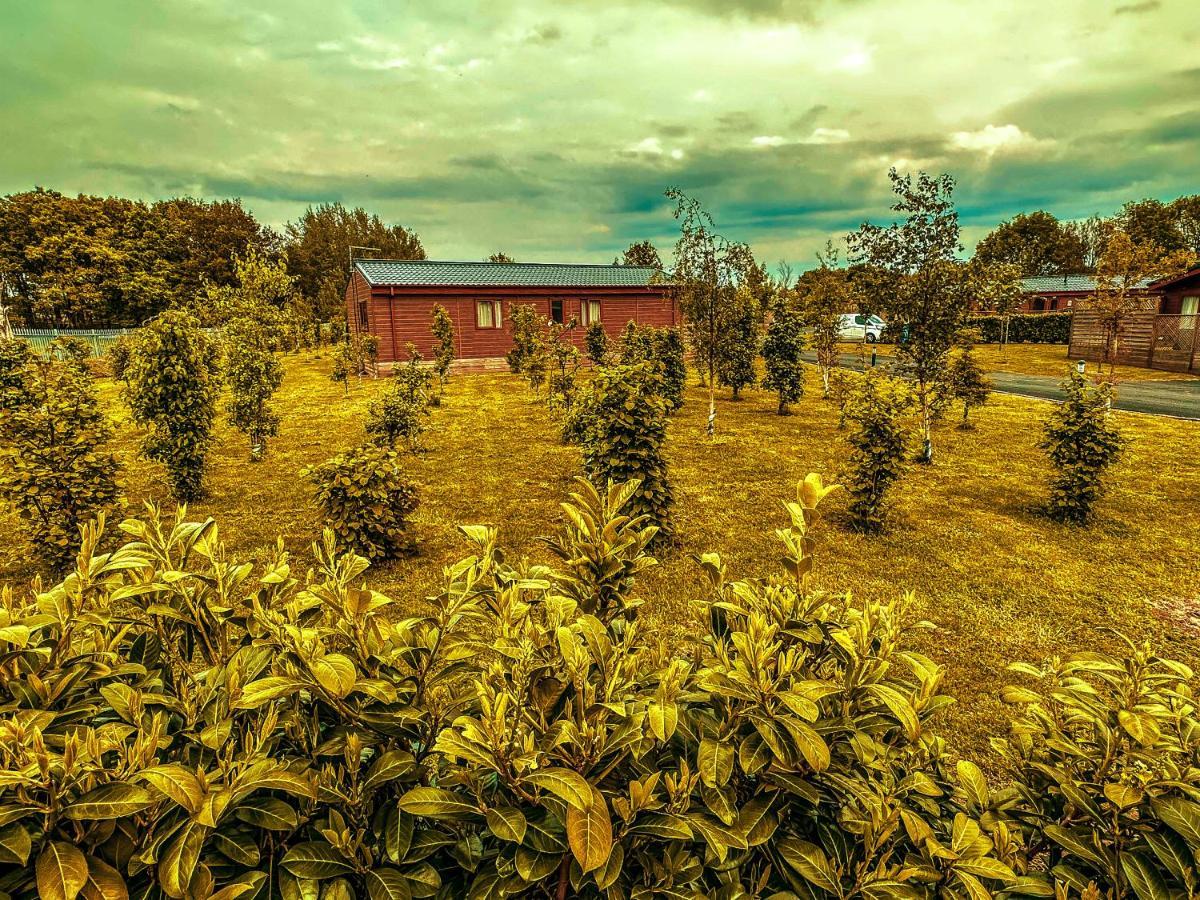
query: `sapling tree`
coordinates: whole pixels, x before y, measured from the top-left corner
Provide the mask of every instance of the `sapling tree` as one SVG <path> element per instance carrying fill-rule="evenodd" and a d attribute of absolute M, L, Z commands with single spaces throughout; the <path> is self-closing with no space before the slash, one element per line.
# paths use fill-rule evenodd
<path fill-rule="evenodd" d="M 805 273 L 797 283 L 795 291 L 803 324 L 811 330 L 811 342 L 816 353 L 818 370 L 822 381 L 822 391 L 825 398 L 830 397 L 830 374 L 838 364 L 841 315 L 854 307 L 854 294 L 846 271 L 838 267 L 837 252 L 830 241 L 823 254 L 818 254 L 820 266 Z"/>
<path fill-rule="evenodd" d="M 379 373 L 379 335 L 367 332 L 360 332 L 355 334 L 356 354 L 359 365 L 358 370 L 359 374 L 368 374 L 373 378 L 377 378 Z"/>
<path fill-rule="evenodd" d="M 1051 518 L 1070 525 L 1086 525 L 1091 521 L 1095 504 L 1104 492 L 1106 473 L 1123 451 L 1126 441 L 1112 421 L 1111 410 L 1112 384 L 1092 385 L 1082 374 L 1072 371 L 1062 386 L 1066 396 L 1063 402 L 1052 409 L 1044 424 L 1044 438 L 1040 445 L 1047 453 L 1056 470 L 1047 510 Z"/>
<path fill-rule="evenodd" d="M 968 430 L 974 427 L 968 418 L 971 410 L 986 404 L 991 392 L 991 383 L 984 373 L 974 355 L 974 344 L 979 332 L 968 328 L 960 338 L 958 352 L 953 356 L 947 375 L 948 394 L 962 404 L 963 416 L 958 428 Z"/>
<path fill-rule="evenodd" d="M 510 321 L 512 336 L 512 347 L 505 356 L 511 373 L 524 375 L 536 394 L 545 380 L 547 363 L 547 349 L 545 333 L 545 321 L 533 306 L 528 304 L 517 304 L 512 307 L 510 314 Z"/>
<path fill-rule="evenodd" d="M 131 351 L 125 393 L 135 422 L 150 429 L 143 442 L 143 451 L 146 456 L 165 465 L 175 498 L 184 503 L 201 496 L 208 449 L 211 443 L 216 401 L 220 388 L 215 349 L 192 315 L 182 310 L 166 310 L 140 331 Z"/>
<path fill-rule="evenodd" d="M 675 266 L 670 276 L 692 345 L 694 360 L 709 389 L 709 413 L 706 429 L 710 437 L 715 433 L 716 411 L 715 394 L 722 325 L 738 306 L 738 287 L 745 282 L 756 265 L 749 247 L 743 243 L 731 241 L 718 233 L 712 218 L 699 202 L 676 188 L 670 188 L 665 195 L 677 204 L 673 214 L 680 224 L 680 235 L 675 248 Z"/>
<path fill-rule="evenodd" d="M 446 308 L 440 304 L 436 304 L 433 308 L 431 330 L 435 341 L 433 347 L 433 367 L 438 380 L 439 394 L 444 393 L 445 387 L 449 379 L 449 372 L 455 356 L 455 335 L 452 320 Z"/>
<path fill-rule="evenodd" d="M 574 401 L 577 389 L 578 372 L 581 364 L 581 353 L 571 340 L 571 334 L 578 324 L 573 320 L 566 324 L 550 323 L 546 331 L 546 342 L 549 371 L 547 400 L 552 409 L 563 414 L 568 413 Z"/>
<path fill-rule="evenodd" d="M 884 375 L 878 370 L 872 369 L 858 379 L 849 392 L 843 414 L 850 427 L 847 437 L 850 449 L 842 482 L 851 498 L 849 508 L 852 526 L 858 530 L 871 533 L 880 531 L 885 523 L 888 508 L 887 495 L 890 488 L 904 474 L 907 437 L 905 418 L 911 403 L 911 393 L 903 382 Z"/>
<path fill-rule="evenodd" d="M 759 353 L 761 337 L 762 311 L 758 300 L 747 283 L 742 283 L 735 293 L 735 301 L 726 312 L 718 335 L 716 361 L 717 384 L 731 388 L 733 400 L 739 401 L 742 389 L 755 384 L 757 380 L 756 363 Z"/>
<path fill-rule="evenodd" d="M 584 340 L 584 346 L 586 355 L 591 364 L 599 366 L 605 364 L 611 349 L 611 343 L 602 321 L 593 321 L 586 328 Z"/>
<path fill-rule="evenodd" d="M 762 350 L 765 366 L 765 372 L 762 383 L 763 388 L 775 392 L 778 396 L 778 415 L 790 415 L 789 405 L 802 398 L 804 387 L 804 373 L 801 355 L 804 347 L 804 338 L 801 318 L 791 302 L 782 297 L 777 300 L 771 313 Z"/>
<path fill-rule="evenodd" d="M 381 446 L 393 447 L 402 440 L 411 451 L 420 451 L 420 437 L 425 428 L 425 419 L 428 415 L 435 373 L 421 364 L 422 358 L 415 348 L 409 344 L 410 359 L 406 364 L 394 370 L 390 385 L 381 396 L 370 403 L 365 429 L 373 442 Z"/>
<path fill-rule="evenodd" d="M 332 530 L 338 547 L 361 555 L 370 560 L 388 559 L 412 552 L 416 546 L 410 531 L 411 518 L 419 504 L 417 491 L 405 473 L 399 456 L 393 448 L 366 444 L 346 451 L 319 465 L 307 468 L 300 473 L 315 486 L 315 500 L 327 528 Z"/>
<path fill-rule="evenodd" d="M 228 322 L 223 333 L 226 379 L 231 394 L 226 407 L 230 425 L 248 436 L 251 460 L 258 461 L 264 455 L 268 438 L 278 435 L 280 416 L 270 402 L 283 381 L 283 368 L 272 346 L 271 335 L 260 320 L 246 315 Z"/>
<path fill-rule="evenodd" d="M 588 408 L 590 420 L 582 435 L 584 468 L 589 479 L 603 492 L 609 484 L 639 479 L 639 487 L 629 502 L 632 515 L 644 515 L 659 529 L 656 541 L 669 540 L 674 531 L 672 515 L 674 500 L 663 452 L 667 432 L 668 406 L 662 395 L 660 373 L 650 362 L 602 368 L 592 384 L 593 395 Z"/>
<path fill-rule="evenodd" d="M 35 358 L 24 342 L 0 339 L 0 496 L 14 509 L 36 555 L 51 571 L 60 571 L 68 565 L 80 547 L 80 529 L 96 517 L 111 511 L 118 505 L 117 462 L 107 446 L 113 430 L 98 405 L 93 379 L 87 369 L 73 361 Z"/>
<path fill-rule="evenodd" d="M 968 274 L 971 294 L 980 308 L 996 314 L 1000 319 L 1000 345 L 1002 354 L 1006 353 L 1012 314 L 1020 305 L 1023 299 L 1021 267 L 1017 263 L 1005 262 L 988 262 L 976 256 L 969 265 Z"/>
<path fill-rule="evenodd" d="M 920 417 L 922 445 L 918 458 L 927 464 L 933 461 L 932 429 L 938 397 L 942 395 L 952 347 L 969 310 L 971 294 L 969 271 L 955 258 L 960 250 L 958 217 L 952 199 L 954 183 L 950 176 L 932 177 L 921 171 L 915 179 L 892 170 L 888 173 L 898 199 L 892 208 L 906 217 L 885 227 L 866 223 L 847 237 L 852 261 L 863 265 L 858 282 L 868 308 L 883 310 L 891 326 L 907 328 L 907 338 L 896 347 L 897 371 L 913 381 Z"/>
<path fill-rule="evenodd" d="M 349 380 L 354 371 L 355 355 L 353 347 L 349 342 L 334 343 L 331 355 L 332 359 L 332 366 L 330 376 L 331 380 L 342 385 L 347 396 L 349 395 Z"/>

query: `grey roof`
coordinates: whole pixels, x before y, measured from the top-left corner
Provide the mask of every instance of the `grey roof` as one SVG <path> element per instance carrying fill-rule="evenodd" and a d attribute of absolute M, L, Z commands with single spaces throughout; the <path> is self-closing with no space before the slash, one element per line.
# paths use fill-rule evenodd
<path fill-rule="evenodd" d="M 373 285 L 448 286 L 527 286 L 550 287 L 643 287 L 651 284 L 656 271 L 653 267 L 612 265 L 536 263 L 510 263 L 389 260 L 375 259 L 355 260 L 356 269 Z"/>
<path fill-rule="evenodd" d="M 1070 274 L 1072 275 L 1027 277 L 1022 279 L 1022 290 L 1026 293 L 1084 292 L 1091 292 L 1095 290 L 1095 278 L 1090 275 Z M 1135 285 L 1136 288 L 1147 288 L 1152 283 L 1152 279 L 1144 279 Z"/>

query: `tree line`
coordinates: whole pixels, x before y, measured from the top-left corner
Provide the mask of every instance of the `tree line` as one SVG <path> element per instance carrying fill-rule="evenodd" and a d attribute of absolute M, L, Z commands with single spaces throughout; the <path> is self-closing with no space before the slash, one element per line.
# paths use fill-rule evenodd
<path fill-rule="evenodd" d="M 190 306 L 201 293 L 236 286 L 235 259 L 252 254 L 286 262 L 286 269 L 313 318 L 325 321 L 341 309 L 351 247 L 365 248 L 374 256 L 420 260 L 426 256 L 418 234 L 404 226 L 385 223 L 378 215 L 332 203 L 310 207 L 280 233 L 261 223 L 237 199 L 208 201 L 185 197 L 150 203 L 115 197 L 71 196 L 40 188 L 0 198 L 0 300 L 16 325 L 67 328 L 140 325 L 167 308 Z"/>

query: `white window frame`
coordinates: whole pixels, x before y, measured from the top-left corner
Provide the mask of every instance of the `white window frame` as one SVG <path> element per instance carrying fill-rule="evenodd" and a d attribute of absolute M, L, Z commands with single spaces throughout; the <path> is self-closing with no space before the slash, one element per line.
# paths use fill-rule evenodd
<path fill-rule="evenodd" d="M 581 324 L 587 326 L 595 322 L 601 322 L 603 317 L 601 304 L 600 300 L 585 298 L 581 300 Z M 594 304 L 595 318 L 592 314 Z"/>
<path fill-rule="evenodd" d="M 503 308 L 501 300 L 488 300 L 480 299 L 475 301 L 475 324 L 477 329 L 484 330 L 503 329 Z M 482 312 L 486 309 L 491 319 L 490 324 L 484 324 Z"/>

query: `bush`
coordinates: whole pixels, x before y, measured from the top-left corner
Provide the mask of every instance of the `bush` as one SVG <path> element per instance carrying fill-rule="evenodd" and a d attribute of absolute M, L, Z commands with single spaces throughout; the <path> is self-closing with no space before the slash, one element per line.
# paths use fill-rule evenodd
<path fill-rule="evenodd" d="M 776 392 L 778 396 L 778 415 L 789 415 L 789 405 L 797 401 L 803 396 L 804 384 L 804 373 L 801 355 L 803 348 L 803 323 L 797 312 L 789 305 L 781 302 L 775 306 L 767 331 L 762 350 L 765 362 L 765 372 L 762 383 L 764 389 Z"/>
<path fill-rule="evenodd" d="M 963 415 L 959 428 L 968 429 L 973 427 L 969 421 L 969 414 L 972 409 L 986 404 L 991 392 L 991 383 L 974 357 L 972 345 L 968 344 L 960 348 L 952 360 L 947 372 L 948 396 L 962 403 Z"/>
<path fill-rule="evenodd" d="M 183 503 L 200 497 L 215 412 L 215 403 L 220 389 L 215 350 L 192 315 L 180 310 L 169 310 L 162 313 L 139 332 L 132 348 L 125 391 L 135 422 L 151 429 L 143 442 L 143 452 L 149 458 L 165 465 L 175 498 Z"/>
<path fill-rule="evenodd" d="M 903 419 L 912 403 L 911 395 L 904 383 L 883 375 L 876 370 L 871 370 L 859 378 L 847 397 L 844 416 L 851 427 L 847 437 L 851 450 L 845 466 L 844 486 L 851 496 L 849 508 L 853 527 L 863 532 L 879 532 L 883 527 L 887 512 L 887 491 L 905 472 L 905 455 L 908 433 Z"/>
<path fill-rule="evenodd" d="M 112 377 L 119 381 L 124 381 L 131 354 L 133 339 L 131 335 L 126 334 L 120 336 L 108 349 L 107 353 Z"/>
<path fill-rule="evenodd" d="M 593 321 L 587 326 L 584 341 L 586 356 L 593 365 L 599 366 L 605 364 L 611 349 L 611 342 L 603 324 L 599 321 Z"/>
<path fill-rule="evenodd" d="M 602 491 L 611 483 L 639 480 L 641 484 L 628 505 L 634 516 L 647 516 L 649 522 L 658 528 L 657 541 L 668 540 L 673 534 L 672 514 L 674 499 L 662 450 L 666 439 L 668 407 L 662 396 L 661 376 L 650 362 L 602 368 L 592 384 L 593 396 L 588 405 L 589 421 L 582 428 L 584 469 L 589 479 Z"/>
<path fill-rule="evenodd" d="M 1016 314 L 1009 317 L 1008 343 L 1069 344 L 1072 315 L 1069 311 L 1060 313 L 1026 314 Z M 981 343 L 1000 343 L 1003 318 L 997 315 L 981 315 L 968 317 L 967 326 L 979 330 Z"/>
<path fill-rule="evenodd" d="M 320 465 L 304 469 L 300 474 L 314 484 L 316 502 L 340 549 L 362 555 L 371 560 L 391 558 L 414 551 L 415 544 L 409 533 L 410 519 L 419 504 L 416 489 L 406 477 L 398 455 L 392 448 L 366 444 L 342 453 Z"/>
<path fill-rule="evenodd" d="M 0 341 L 0 496 L 15 509 L 32 549 L 51 571 L 62 571 L 78 551 L 81 527 L 118 505 L 117 462 L 113 454 L 105 449 L 113 431 L 99 407 L 91 374 L 76 361 L 35 360 L 24 342 Z"/>
<path fill-rule="evenodd" d="M 544 340 L 542 333 L 544 322 L 534 307 L 527 304 L 515 304 L 510 309 L 510 323 L 512 338 L 512 346 L 506 354 L 506 360 L 511 373 L 523 375 L 529 379 L 531 386 L 538 390 L 545 376 L 545 359 Z"/>
<path fill-rule="evenodd" d="M 330 379 L 342 385 L 347 396 L 349 392 L 349 376 L 354 373 L 356 368 L 356 356 L 355 349 L 350 342 L 335 342 L 333 346 Z"/>
<path fill-rule="evenodd" d="M 1192 672 L 1137 648 L 1125 659 L 1091 652 L 1023 671 L 1042 680 L 1040 691 L 1009 687 L 1003 697 L 1024 707 L 1002 749 L 1011 780 L 992 786 L 970 759 L 952 760 L 933 720 L 948 704 L 941 666 L 913 649 L 907 601 L 861 603 L 811 587 L 820 506 L 829 489 L 812 475 L 800 484 L 782 529 L 783 570 L 773 578 L 731 581 L 719 555 L 701 557 L 708 593 L 693 603 L 699 642 L 672 656 L 633 619 L 637 576 L 655 563 L 646 553 L 648 526 L 622 506 L 636 484 L 598 492 L 583 484 L 566 506 L 568 526 L 554 545 L 563 569 L 508 562 L 492 527 L 465 527 L 471 555 L 445 569 L 445 581 L 429 603 L 399 603 L 362 585 L 367 560 L 338 552 L 331 533 L 315 548 L 316 566 L 304 579 L 283 549 L 268 550 L 257 566 L 224 550 L 214 523 L 149 518 L 122 524 L 131 541 L 110 554 L 97 553 L 98 530 L 87 529 L 78 572 L 41 593 L 0 592 L 0 648 L 7 660 L 0 698 L 0 805 L 4 810 L 0 886 L 11 897 L 360 897 L 776 897 L 918 900 L 1007 897 L 1099 896 L 1188 896 L 1194 886 L 1197 726 Z"/>
<path fill-rule="evenodd" d="M 381 446 L 392 447 L 403 439 L 409 449 L 415 451 L 420 448 L 420 436 L 424 430 L 424 418 L 428 415 L 434 376 L 433 371 L 420 365 L 421 357 L 410 344 L 410 359 L 407 364 L 394 370 L 391 384 L 384 394 L 369 404 L 366 430 L 373 442 Z"/>
<path fill-rule="evenodd" d="M 88 360 L 93 357 L 93 348 L 90 342 L 77 336 L 71 335 L 61 335 L 50 341 L 47 350 L 49 358 L 71 364 L 82 369 L 86 369 Z"/>
<path fill-rule="evenodd" d="M 265 452 L 268 438 L 278 435 L 280 417 L 271 405 L 271 399 L 282 383 L 283 369 L 271 346 L 270 332 L 254 318 L 238 318 L 229 323 L 224 330 L 226 377 L 230 390 L 230 397 L 226 407 L 230 424 L 247 435 L 250 445 L 251 460 L 259 460 Z"/>
<path fill-rule="evenodd" d="M 356 364 L 355 374 L 377 377 L 379 370 L 378 362 L 379 358 L 379 336 L 372 333 L 366 332 L 357 332 L 353 340 Z"/>
<path fill-rule="evenodd" d="M 651 364 L 660 377 L 660 389 L 671 413 L 683 405 L 686 380 L 685 348 L 682 336 L 678 329 L 637 324 L 630 320 L 623 333 L 620 345 L 619 363 L 624 366 L 632 366 L 643 362 Z"/>
<path fill-rule="evenodd" d="M 1054 520 L 1073 525 L 1086 525 L 1092 518 L 1094 505 L 1103 494 L 1105 472 L 1121 455 L 1126 441 L 1112 423 L 1110 412 L 1112 385 L 1090 385 L 1084 376 L 1072 371 L 1062 386 L 1066 394 L 1065 401 L 1053 408 L 1044 425 L 1045 439 L 1039 444 L 1047 453 L 1056 470 L 1047 511 Z"/>
<path fill-rule="evenodd" d="M 736 301 L 726 312 L 717 336 L 715 373 L 718 385 L 730 387 L 733 401 L 739 400 L 742 389 L 756 384 L 758 380 L 756 365 L 762 340 L 761 333 L 761 308 L 757 299 L 746 286 L 738 291 Z"/>

